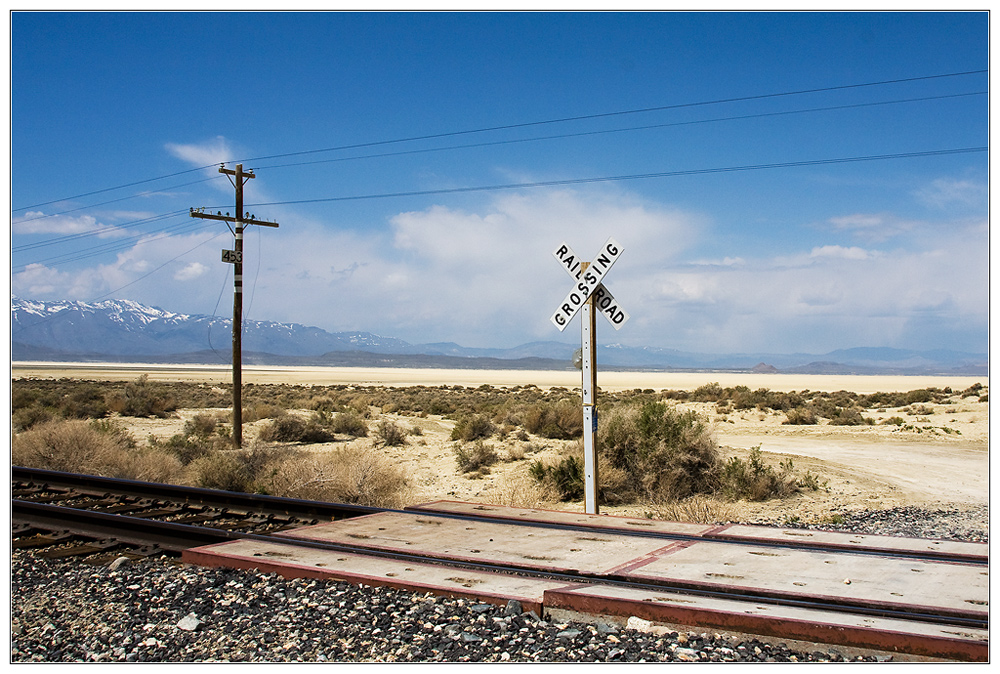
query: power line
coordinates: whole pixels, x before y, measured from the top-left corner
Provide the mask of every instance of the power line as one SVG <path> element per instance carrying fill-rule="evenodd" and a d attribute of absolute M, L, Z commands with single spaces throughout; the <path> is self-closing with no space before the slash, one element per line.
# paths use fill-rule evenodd
<path fill-rule="evenodd" d="M 627 127 L 522 138 L 409 150 L 323 159 L 266 166 L 259 166 L 255 170 L 283 168 L 317 164 L 420 154 L 461 149 L 468 149 L 569 138 L 601 135 L 615 133 L 730 121 L 735 121 L 819 112 L 823 112 L 925 101 L 938 100 L 989 94 L 988 90 L 972 92 L 864 103 L 829 106 L 763 113 L 740 115 Z"/>
<path fill-rule="evenodd" d="M 148 183 L 213 167 L 215 164 L 209 165 L 181 171 L 157 177 L 145 179 L 112 187 L 97 190 L 68 197 L 61 198 L 35 204 L 12 209 L 13 212 L 29 209 L 69 200 L 76 199 L 125 188 Z"/>
<path fill-rule="evenodd" d="M 238 161 L 248 162 L 326 152 L 422 140 L 426 140 L 544 125 L 661 111 L 730 103 L 844 90 L 879 86 L 987 73 L 987 69 L 960 72 L 841 85 L 772 93 L 709 100 L 601 113 L 582 115 L 456 131 L 347 145 L 262 156 L 244 159 Z"/>
<path fill-rule="evenodd" d="M 376 199 L 504 190 L 539 187 L 546 187 L 670 177 L 718 173 L 774 169 L 911 158 L 953 155 L 988 151 L 988 147 L 975 147 L 876 155 L 871 155 L 761 164 L 706 168 L 587 178 L 568 179 L 483 186 L 478 186 L 334 197 L 248 204 L 247 207 L 302 204 Z"/>
<path fill-rule="evenodd" d="M 94 302 L 114 294 L 146 278 L 159 271 L 169 264 L 186 255 L 192 252 L 201 246 L 221 236 L 222 232 L 219 233 L 200 243 L 188 250 L 174 257 L 147 273 L 121 286 L 102 295 L 91 298 L 88 302 Z M 54 314 L 50 314 L 43 318 L 29 325 L 25 325 L 19 326 L 15 331 L 19 333 L 25 330 L 36 327 L 49 321 L 62 316 L 61 312 Z"/>
<path fill-rule="evenodd" d="M 49 266 L 57 266 L 105 254 L 127 249 L 139 243 L 146 243 L 160 240 L 183 233 L 190 233 L 207 228 L 209 224 L 198 224 L 185 221 L 157 230 L 159 234 L 153 235 L 146 233 L 91 247 L 57 255 L 47 258 L 37 259 L 12 269 L 12 273 L 19 273 L 25 271 L 30 264 L 45 264 Z"/>
<path fill-rule="evenodd" d="M 112 233 L 126 227 L 154 222 L 187 213 L 186 209 L 151 216 L 113 226 L 66 235 L 28 244 L 12 247 L 12 252 L 21 252 L 89 237 Z"/>
<path fill-rule="evenodd" d="M 18 220 L 18 224 L 55 217 L 71 213 L 94 208 L 143 196 L 148 196 L 150 192 L 140 192 L 131 195 L 94 204 L 87 205 L 54 213 L 41 215 L 29 218 L 25 218 Z M 163 188 L 161 190 L 171 190 L 220 179 L 221 175 Z"/>
<path fill-rule="evenodd" d="M 228 160 L 222 163 L 245 163 L 271 159 L 369 147 L 422 140 L 427 140 L 504 130 L 644 113 L 713 105 L 846 90 L 959 77 L 987 73 L 988 69 L 973 70 L 832 86 L 718 99 L 565 117 L 501 125 L 376 141 L 260 156 L 239 160 Z M 26 210 L 63 201 L 82 198 L 212 168 L 218 164 L 210 164 L 199 167 L 70 196 L 15 208 L 11 212 Z"/>
<path fill-rule="evenodd" d="M 116 289 L 92 299 L 91 301 L 99 300 L 109 296 L 146 278 L 157 272 L 169 264 L 186 255 L 222 235 L 223 231 L 205 240 L 186 251 L 168 260 L 153 270 Z"/>

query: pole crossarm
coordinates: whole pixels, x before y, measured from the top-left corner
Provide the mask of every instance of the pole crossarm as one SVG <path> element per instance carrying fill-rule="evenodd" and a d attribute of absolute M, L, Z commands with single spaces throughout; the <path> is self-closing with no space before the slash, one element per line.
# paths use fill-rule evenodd
<path fill-rule="evenodd" d="M 237 218 L 228 214 L 224 215 L 220 213 L 214 214 L 206 213 L 198 209 L 190 208 L 190 216 L 197 218 L 221 221 L 234 224 L 238 221 L 245 225 L 258 225 L 278 228 L 279 223 L 261 220 L 257 220 L 255 217 L 247 216 L 243 218 Z"/>

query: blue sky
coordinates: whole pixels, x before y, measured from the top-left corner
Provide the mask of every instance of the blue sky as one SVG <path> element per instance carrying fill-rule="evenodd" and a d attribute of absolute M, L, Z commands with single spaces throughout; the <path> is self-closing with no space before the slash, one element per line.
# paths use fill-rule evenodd
<path fill-rule="evenodd" d="M 240 161 L 257 176 L 246 184 L 246 210 L 281 227 L 247 229 L 245 318 L 309 324 L 333 331 L 364 330 L 413 342 L 453 341 L 471 347 L 507 347 L 538 340 L 578 341 L 578 318 L 561 334 L 548 320 L 571 283 L 551 253 L 564 241 L 587 259 L 612 235 L 624 248 L 606 283 L 632 317 L 620 331 L 601 323 L 599 341 L 707 352 L 821 352 L 858 346 L 987 351 L 989 306 L 988 153 L 988 16 L 984 13 L 17 13 L 11 16 L 11 292 L 31 299 L 130 299 L 182 313 L 231 314 L 232 270 L 219 255 L 234 244 L 225 224 L 190 218 L 191 206 L 232 211 L 233 187 L 217 168 Z"/>

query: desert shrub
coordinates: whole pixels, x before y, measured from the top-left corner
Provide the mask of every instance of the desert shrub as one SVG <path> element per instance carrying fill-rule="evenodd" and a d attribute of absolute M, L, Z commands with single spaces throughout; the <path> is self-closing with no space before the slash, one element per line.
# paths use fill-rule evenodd
<path fill-rule="evenodd" d="M 690 400 L 697 402 L 718 402 L 724 399 L 725 393 L 722 387 L 717 382 L 713 382 L 700 386 L 691 393 Z"/>
<path fill-rule="evenodd" d="M 905 396 L 905 403 L 908 404 L 930 402 L 934 400 L 934 394 L 932 391 L 925 389 L 910 390 Z"/>
<path fill-rule="evenodd" d="M 406 432 L 397 424 L 391 421 L 383 420 L 378 423 L 375 430 L 375 437 L 376 441 L 386 446 L 400 446 L 406 444 Z"/>
<path fill-rule="evenodd" d="M 322 412 L 334 412 L 339 411 L 341 407 L 337 401 L 332 396 L 324 395 L 312 399 L 308 407 L 311 410 Z"/>
<path fill-rule="evenodd" d="M 905 424 L 905 420 L 901 417 L 897 416 L 893 416 L 888 418 L 881 422 L 884 425 L 889 425 L 902 426 Z"/>
<path fill-rule="evenodd" d="M 815 425 L 817 422 L 817 418 L 813 411 L 807 407 L 795 407 L 786 412 L 786 419 L 782 424 L 797 425 Z"/>
<path fill-rule="evenodd" d="M 185 422 L 183 430 L 185 435 L 192 435 L 202 437 L 206 437 L 211 435 L 217 431 L 219 424 L 219 420 L 217 416 L 206 413 L 198 413 L 191 419 Z"/>
<path fill-rule="evenodd" d="M 860 408 L 853 406 L 851 407 L 840 407 L 836 409 L 830 418 L 830 425 L 841 425 L 850 426 L 871 424 L 873 421 L 864 417 Z"/>
<path fill-rule="evenodd" d="M 529 467 L 528 474 L 548 492 L 554 494 L 560 501 L 569 501 L 581 499 L 585 496 L 585 466 L 583 441 L 578 441 L 562 450 L 557 460 L 550 462 L 535 461 Z M 632 480 L 628 473 L 612 465 L 604 454 L 598 454 L 598 476 L 597 485 L 599 502 L 606 505 L 616 505 L 634 501 L 634 491 L 631 487 Z"/>
<path fill-rule="evenodd" d="M 168 453 L 149 448 L 138 449 L 133 438 L 121 427 L 110 423 L 94 424 L 79 420 L 52 420 L 16 435 L 12 439 L 11 460 L 14 465 L 145 481 L 168 482 L 176 480 L 181 468 L 180 462 Z"/>
<path fill-rule="evenodd" d="M 738 410 L 742 410 L 751 409 L 757 407 L 762 409 L 767 407 L 769 390 L 762 388 L 752 392 L 747 386 L 735 386 L 731 399 L 733 407 Z"/>
<path fill-rule="evenodd" d="M 39 405 L 31 405 L 29 406 L 23 406 L 13 411 L 12 416 L 12 431 L 19 432 L 31 428 L 36 425 L 49 421 L 54 418 L 55 413 L 52 408 Z"/>
<path fill-rule="evenodd" d="M 192 461 L 187 467 L 189 479 L 194 485 L 206 488 L 246 493 L 258 493 L 265 492 L 262 485 L 265 481 L 267 467 L 274 460 L 289 456 L 286 450 L 277 450 L 255 443 L 248 448 L 239 450 L 220 450 L 211 452 Z"/>
<path fill-rule="evenodd" d="M 286 409 L 282 406 L 266 402 L 256 402 L 248 406 L 242 408 L 242 419 L 243 423 L 250 423 L 264 419 L 276 419 L 287 415 Z"/>
<path fill-rule="evenodd" d="M 260 440 L 267 442 L 291 442 L 314 443 L 330 442 L 335 439 L 333 432 L 313 419 L 307 421 L 295 415 L 285 414 L 274 419 L 262 426 L 258 436 Z"/>
<path fill-rule="evenodd" d="M 722 471 L 720 490 L 722 494 L 733 500 L 763 501 L 768 499 L 787 496 L 797 491 L 798 483 L 792 474 L 793 464 L 790 460 L 781 463 L 778 471 L 764 463 L 759 446 L 751 449 L 748 459 L 744 461 L 738 457 L 731 457 L 725 464 Z"/>
<path fill-rule="evenodd" d="M 108 408 L 105 398 L 105 392 L 101 386 L 90 382 L 85 382 L 79 386 L 75 387 L 59 401 L 59 410 L 62 417 L 69 418 L 77 418 L 81 419 L 100 418 L 106 416 Z"/>
<path fill-rule="evenodd" d="M 648 515 L 660 520 L 712 524 L 728 523 L 734 520 L 737 516 L 732 506 L 725 502 L 708 497 L 698 495 L 679 501 L 656 505 Z"/>
<path fill-rule="evenodd" d="M 511 462 L 516 462 L 524 459 L 526 455 L 526 450 L 524 445 L 517 444 L 519 445 L 512 445 L 507 448 L 507 455 L 504 461 Z"/>
<path fill-rule="evenodd" d="M 343 434 L 350 435 L 354 437 L 366 437 L 368 434 L 368 427 L 363 417 L 355 411 L 351 410 L 338 413 L 334 416 L 330 427 L 333 432 Z"/>
<path fill-rule="evenodd" d="M 496 428 L 492 422 L 485 416 L 481 414 L 474 414 L 460 420 L 453 429 L 450 438 L 457 441 L 471 442 L 478 439 L 490 437 L 495 432 Z"/>
<path fill-rule="evenodd" d="M 523 417 L 523 426 L 528 432 L 552 439 L 573 439 L 581 436 L 583 429 L 583 417 L 582 408 L 577 402 L 568 400 L 561 400 L 554 403 L 539 402 L 531 406 L 525 413 Z"/>
<path fill-rule="evenodd" d="M 585 484 L 583 460 L 575 456 L 564 456 L 555 464 L 546 464 L 540 461 L 533 462 L 529 468 L 529 474 L 539 483 L 550 487 L 555 490 L 560 500 L 565 501 L 579 500 L 584 497 Z"/>
<path fill-rule="evenodd" d="M 180 434 L 175 434 L 165 441 L 161 441 L 152 436 L 149 440 L 149 446 L 171 453 L 185 466 L 197 459 L 221 448 L 221 443 L 226 442 L 220 436 L 218 442 L 213 438 Z"/>
<path fill-rule="evenodd" d="M 625 502 L 642 498 L 654 501 L 669 501 L 685 498 L 694 494 L 712 492 L 717 485 L 721 461 L 714 441 L 707 427 L 695 412 L 680 412 L 662 402 L 648 402 L 642 405 L 620 405 L 611 410 L 606 421 L 599 426 L 598 446 L 611 467 L 623 471 L 628 478 L 620 496 Z"/>
<path fill-rule="evenodd" d="M 252 473 L 247 463 L 242 461 L 237 450 L 211 452 L 192 461 L 188 467 L 191 473 L 194 484 L 199 487 L 245 493 L 254 493 L 253 488 L 256 476 Z"/>
<path fill-rule="evenodd" d="M 478 472 L 487 472 L 488 468 L 499 461 L 499 456 L 494 447 L 479 439 L 471 445 L 460 445 L 455 448 L 456 459 L 460 471 L 464 473 Z"/>
<path fill-rule="evenodd" d="M 377 452 L 369 448 L 348 447 L 329 454 L 317 454 L 282 456 L 269 463 L 263 472 L 267 493 L 279 496 L 381 507 L 396 508 L 405 504 L 407 483 L 404 473 Z"/>
<path fill-rule="evenodd" d="M 539 483 L 525 471 L 517 471 L 501 475 L 493 486 L 489 487 L 485 495 L 486 502 L 513 508 L 533 508 L 542 506 L 544 502 L 554 500 L 554 495 L 549 494 L 544 486 Z"/>
<path fill-rule="evenodd" d="M 176 409 L 176 400 L 169 392 L 169 387 L 154 384 L 148 381 L 148 375 L 144 374 L 134 381 L 126 383 L 123 389 L 107 394 L 105 400 L 107 409 L 125 416 L 140 417 L 168 417 L 169 413 Z"/>

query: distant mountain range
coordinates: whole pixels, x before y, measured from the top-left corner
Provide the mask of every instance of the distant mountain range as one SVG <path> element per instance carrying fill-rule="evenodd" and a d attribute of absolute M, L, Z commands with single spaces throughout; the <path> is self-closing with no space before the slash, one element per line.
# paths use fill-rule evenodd
<path fill-rule="evenodd" d="M 12 360 L 205 363 L 231 363 L 231 319 L 214 316 L 180 314 L 126 300 L 110 300 L 93 303 L 69 301 L 36 301 L 13 297 L 11 304 L 11 352 Z M 572 369 L 572 355 L 579 345 L 549 341 L 533 342 L 509 349 L 469 348 L 453 343 L 411 344 L 399 339 L 362 332 L 332 333 L 306 325 L 246 320 L 242 338 L 244 364 L 331 365 L 513 369 Z M 616 343 L 598 346 L 598 361 L 602 368 L 652 370 L 748 371 L 817 374 L 939 374 L 988 375 L 988 355 L 945 350 L 917 351 L 882 347 L 842 349 L 825 354 L 706 354 L 651 347 L 628 347 Z"/>

